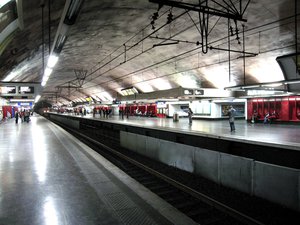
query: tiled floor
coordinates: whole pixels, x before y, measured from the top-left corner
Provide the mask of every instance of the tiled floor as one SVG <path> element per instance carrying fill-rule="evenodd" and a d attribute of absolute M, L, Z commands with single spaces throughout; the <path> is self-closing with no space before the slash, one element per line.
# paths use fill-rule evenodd
<path fill-rule="evenodd" d="M 64 224 L 68 225 L 107 224 L 193 224 L 190 220 L 174 209 L 156 197 L 146 189 L 132 180 L 119 170 L 85 145 L 54 124 L 41 117 L 32 117 L 31 122 L 15 124 L 14 119 L 0 124 L 0 224 L 9 225 L 13 224 L 28 225 L 59 225 Z"/>

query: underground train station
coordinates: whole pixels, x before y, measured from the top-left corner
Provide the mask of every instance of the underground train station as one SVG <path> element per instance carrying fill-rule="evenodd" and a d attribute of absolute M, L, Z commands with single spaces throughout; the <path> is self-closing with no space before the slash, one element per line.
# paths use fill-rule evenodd
<path fill-rule="evenodd" d="M 226 225 L 243 224 L 300 224 L 300 4 L 299 0 L 202 0 L 127 0 L 64 0 L 0 0 L 0 224 L 41 225 L 131 224 Z"/>

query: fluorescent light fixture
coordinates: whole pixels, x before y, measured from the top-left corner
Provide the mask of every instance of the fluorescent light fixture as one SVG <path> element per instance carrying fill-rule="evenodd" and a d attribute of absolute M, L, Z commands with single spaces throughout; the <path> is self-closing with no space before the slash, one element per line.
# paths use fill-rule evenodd
<path fill-rule="evenodd" d="M 34 99 L 10 99 L 10 102 L 34 102 Z"/>
<path fill-rule="evenodd" d="M 56 55 L 50 55 L 50 58 L 49 56 L 47 67 L 49 68 L 53 68 L 56 64 L 58 62 L 58 58 L 60 58 Z"/>
<path fill-rule="evenodd" d="M 53 69 L 46 67 L 44 74 L 44 76 L 49 77 L 53 70 Z"/>
<path fill-rule="evenodd" d="M 139 93 L 137 89 L 134 87 L 131 87 L 127 88 L 121 89 L 121 94 L 124 96 L 132 95 L 137 94 Z"/>
<path fill-rule="evenodd" d="M 44 86 L 45 86 L 53 70 L 54 69 L 52 69 L 48 67 L 46 67 L 46 70 L 45 68 L 43 79 L 41 85 Z"/>
<path fill-rule="evenodd" d="M 67 36 L 65 35 L 59 34 L 57 39 L 56 40 L 54 47 L 54 50 L 53 51 L 58 54 L 62 51 L 64 45 L 67 39 Z M 68 29 L 66 25 L 62 25 L 62 29 L 61 27 L 62 31 L 60 32 L 68 32 L 65 30 L 69 30 Z"/>
<path fill-rule="evenodd" d="M 44 76 L 41 84 L 42 86 L 46 86 L 45 85 L 47 82 L 50 76 Z"/>
<path fill-rule="evenodd" d="M 41 95 L 37 95 L 34 102 L 36 102 L 34 103 L 38 102 L 39 98 L 40 100 Z"/>

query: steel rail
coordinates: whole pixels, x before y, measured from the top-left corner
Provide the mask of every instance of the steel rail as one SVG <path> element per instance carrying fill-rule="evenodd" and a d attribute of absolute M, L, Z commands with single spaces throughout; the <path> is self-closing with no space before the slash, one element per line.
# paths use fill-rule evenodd
<path fill-rule="evenodd" d="M 210 197 L 191 188 L 165 175 L 161 173 L 156 171 L 149 167 L 127 156 L 108 146 L 95 140 L 92 138 L 78 131 L 68 127 L 64 124 L 60 124 L 63 126 L 87 140 L 105 149 L 123 159 L 124 159 L 138 167 L 163 180 L 168 183 L 174 186 L 184 192 L 189 194 L 199 200 L 202 201 L 211 206 L 231 216 L 239 221 L 249 225 L 265 225 L 265 224 L 230 207 Z"/>

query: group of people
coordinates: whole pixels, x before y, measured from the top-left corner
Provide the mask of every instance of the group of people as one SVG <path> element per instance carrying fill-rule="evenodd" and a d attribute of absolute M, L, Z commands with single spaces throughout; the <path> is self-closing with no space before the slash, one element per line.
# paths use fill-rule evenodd
<path fill-rule="evenodd" d="M 19 112 L 17 110 L 15 113 L 15 120 L 17 125 L 19 118 L 21 119 L 21 122 L 27 122 L 27 124 L 30 120 L 30 114 L 31 114 L 29 110 L 25 110 L 25 109 Z"/>
<path fill-rule="evenodd" d="M 274 111 L 272 112 L 274 113 L 267 113 L 264 118 L 264 124 L 269 123 L 270 123 L 278 117 L 277 113 Z"/>
<path fill-rule="evenodd" d="M 278 115 L 275 110 L 272 113 L 268 112 L 264 115 L 263 119 L 263 123 L 265 124 L 270 123 L 274 120 L 278 118 Z M 254 110 L 251 120 L 251 123 L 255 123 L 258 122 L 261 117 L 262 120 L 262 117 L 258 114 L 256 110 Z"/>
<path fill-rule="evenodd" d="M 74 110 L 74 114 L 77 115 L 85 116 L 87 113 L 87 112 L 86 108 L 82 107 L 83 108 L 77 108 L 79 109 L 75 108 Z"/>
<path fill-rule="evenodd" d="M 95 117 L 97 113 L 98 115 L 99 113 L 100 118 L 101 117 L 103 116 L 104 118 L 109 117 L 110 114 L 111 116 L 112 110 L 113 109 L 106 108 L 98 109 L 94 108 L 93 111 L 93 117 Z"/>

